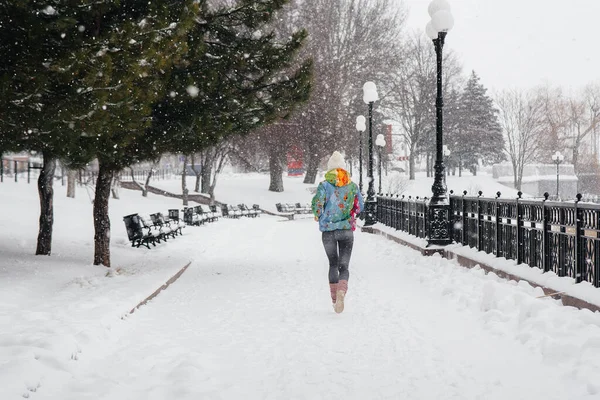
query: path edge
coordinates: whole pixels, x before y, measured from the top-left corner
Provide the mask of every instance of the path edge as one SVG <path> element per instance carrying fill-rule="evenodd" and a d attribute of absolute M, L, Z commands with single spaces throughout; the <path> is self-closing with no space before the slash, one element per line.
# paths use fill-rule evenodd
<path fill-rule="evenodd" d="M 525 278 L 500 270 L 480 261 L 444 248 L 427 248 L 418 244 L 409 242 L 403 239 L 381 230 L 376 227 L 370 226 L 368 227 L 362 227 L 361 231 L 367 233 L 379 235 L 404 246 L 411 248 L 418 251 L 425 256 L 430 256 L 434 254 L 439 254 L 443 257 L 450 260 L 455 260 L 460 266 L 471 269 L 477 266 L 481 267 L 486 273 L 492 272 L 501 278 L 507 280 L 524 281 L 534 287 L 538 287 L 543 290 L 545 295 L 561 301 L 563 306 L 571 306 L 580 309 L 586 309 L 595 312 L 600 312 L 600 306 L 568 294 L 554 288 L 545 286 Z"/>
<path fill-rule="evenodd" d="M 178 280 L 191 264 L 191 261 L 190 261 L 174 275 L 161 286 L 150 295 L 143 300 L 136 306 L 129 311 L 129 315 L 132 314 L 139 308 L 154 298 L 161 292 L 169 287 L 173 283 Z"/>

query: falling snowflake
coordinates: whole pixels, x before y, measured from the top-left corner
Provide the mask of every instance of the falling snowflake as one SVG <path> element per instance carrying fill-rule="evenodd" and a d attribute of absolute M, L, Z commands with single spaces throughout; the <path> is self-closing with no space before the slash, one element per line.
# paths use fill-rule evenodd
<path fill-rule="evenodd" d="M 47 15 L 55 15 L 56 13 L 56 9 L 49 5 L 42 11 Z"/>
<path fill-rule="evenodd" d="M 186 90 L 188 94 L 192 97 L 197 97 L 199 93 L 199 88 L 194 85 L 189 85 Z"/>

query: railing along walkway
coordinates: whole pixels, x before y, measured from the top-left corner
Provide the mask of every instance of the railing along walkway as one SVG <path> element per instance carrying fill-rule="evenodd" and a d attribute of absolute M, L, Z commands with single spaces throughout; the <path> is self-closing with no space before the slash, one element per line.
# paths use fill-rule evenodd
<path fill-rule="evenodd" d="M 541 269 L 545 272 L 552 271 L 559 276 L 572 277 L 576 282 L 587 281 L 596 287 L 600 287 L 600 205 L 581 202 L 581 195 L 573 202 L 549 201 L 547 192 L 543 200 L 527 200 L 521 198 L 521 192 L 517 199 L 501 199 L 498 191 L 495 198 L 484 198 L 480 190 L 479 196 L 474 197 L 466 196 L 466 190 L 462 196 L 450 194 L 450 224 L 449 229 L 454 242 L 491 254 Z M 415 198 L 384 195 L 378 196 L 377 221 L 420 238 L 427 238 L 429 234 L 429 211 L 427 198 Z"/>

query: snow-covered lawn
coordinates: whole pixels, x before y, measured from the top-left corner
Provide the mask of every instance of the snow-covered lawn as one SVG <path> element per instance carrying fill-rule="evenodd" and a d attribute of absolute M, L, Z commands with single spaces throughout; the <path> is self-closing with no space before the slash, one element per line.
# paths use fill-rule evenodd
<path fill-rule="evenodd" d="M 327 264 L 316 225 L 312 220 L 284 221 L 274 217 L 221 221 L 204 227 L 186 227 L 184 235 L 150 250 L 129 247 L 121 217 L 134 212 L 151 212 L 180 207 L 179 201 L 155 196 L 143 199 L 138 192 L 122 190 L 122 200 L 111 200 L 113 271 L 91 265 L 93 235 L 90 199 L 80 189 L 77 200 L 64 198 L 64 189 L 57 185 L 55 235 L 52 257 L 34 257 L 38 207 L 35 185 L 3 183 L 0 192 L 0 399 L 30 398 L 35 399 L 334 399 L 590 399 L 600 397 L 600 315 L 563 306 L 529 285 L 504 281 L 479 269 L 467 270 L 439 257 L 423 258 L 420 254 L 378 236 L 356 232 L 346 310 L 340 316 L 331 309 L 327 280 Z M 193 264 L 169 289 L 127 318 L 122 317 L 190 260 Z M 240 202 L 254 202 L 239 192 Z"/>
<path fill-rule="evenodd" d="M 156 195 L 143 200 L 139 192 L 122 190 L 121 200 L 109 202 L 112 227 L 112 267 L 110 271 L 103 267 L 93 266 L 93 236 L 92 205 L 86 189 L 78 188 L 77 199 L 66 199 L 66 189 L 55 182 L 55 217 L 52 256 L 34 256 L 36 243 L 39 213 L 39 201 L 35 182 L 29 185 L 24 181 L 17 183 L 5 180 L 0 187 L 0 399 L 14 398 L 16 394 L 31 394 L 40 385 L 51 385 L 67 371 L 84 348 L 100 344 L 108 337 L 114 324 L 120 323 L 120 318 L 165 282 L 178 270 L 201 255 L 204 248 L 202 241 L 218 225 L 195 228 L 184 228 L 184 235 L 161 244 L 151 250 L 130 248 L 122 217 L 132 213 L 151 213 L 180 207 L 179 201 Z"/>

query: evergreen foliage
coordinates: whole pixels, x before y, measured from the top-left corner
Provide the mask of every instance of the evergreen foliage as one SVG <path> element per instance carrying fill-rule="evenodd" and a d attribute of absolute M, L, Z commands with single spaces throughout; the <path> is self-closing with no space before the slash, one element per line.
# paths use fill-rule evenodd
<path fill-rule="evenodd" d="M 274 32 L 262 32 L 286 1 L 243 1 L 235 8 L 222 8 L 211 12 L 205 7 L 202 12 L 203 19 L 188 33 L 187 42 L 195 44 L 171 76 L 168 95 L 155 105 L 153 115 L 154 125 L 148 137 L 152 145 L 164 151 L 178 151 L 188 154 L 202 150 L 231 134 L 244 134 L 276 119 L 288 117 L 295 106 L 309 98 L 312 63 L 309 59 L 297 67 L 295 57 L 306 38 L 306 31 L 298 30 L 283 42 L 278 41 Z"/>
<path fill-rule="evenodd" d="M 73 102 L 70 72 L 59 67 L 58 62 L 67 56 L 75 49 L 82 45 L 82 35 L 73 24 L 73 16 L 71 12 L 59 12 L 57 2 L 39 1 L 9 1 L 0 3 L 0 96 L 0 152 L 26 150 L 40 151 L 49 156 L 77 161 L 81 160 L 81 154 L 74 145 L 78 134 L 68 129 L 69 114 L 76 111 L 77 104 Z"/>
<path fill-rule="evenodd" d="M 473 71 L 457 103 L 457 107 L 453 112 L 453 133 L 451 137 L 452 143 L 451 147 L 453 161 L 459 164 L 459 168 L 471 168 L 476 166 L 479 160 L 488 165 L 505 160 L 504 147 L 504 139 L 501 127 L 498 120 L 498 111 L 494 106 L 493 100 L 487 94 L 487 89 L 480 83 L 477 74 Z"/>

